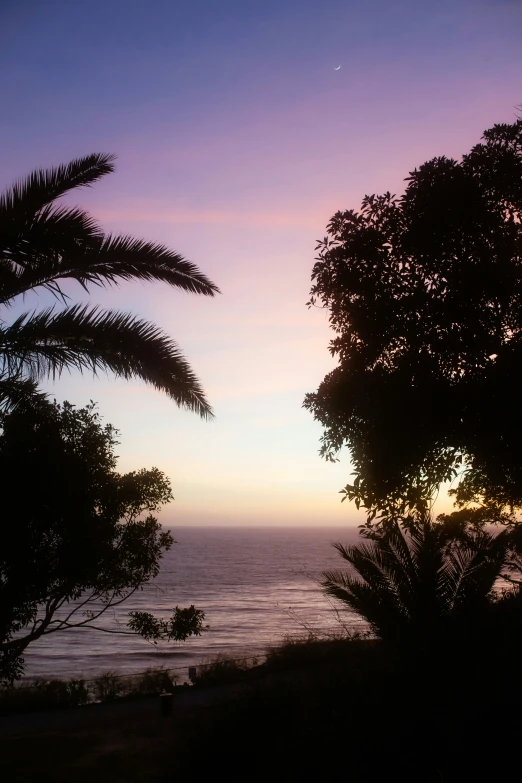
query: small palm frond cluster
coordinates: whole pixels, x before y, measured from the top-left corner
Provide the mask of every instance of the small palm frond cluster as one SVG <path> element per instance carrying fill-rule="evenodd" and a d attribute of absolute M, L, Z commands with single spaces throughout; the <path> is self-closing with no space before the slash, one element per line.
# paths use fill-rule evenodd
<path fill-rule="evenodd" d="M 113 155 L 94 154 L 47 171 L 37 171 L 12 186 L 0 198 L 0 304 L 9 307 L 18 296 L 37 288 L 46 289 L 65 305 L 68 298 L 62 287 L 63 280 L 76 280 L 87 292 L 91 284 L 101 286 L 117 284 L 121 280 L 159 281 L 192 293 L 214 296 L 219 290 L 196 266 L 165 246 L 125 236 L 106 236 L 90 215 L 78 208 L 55 202 L 74 188 L 91 185 L 103 176 L 113 171 Z M 138 377 L 166 393 L 178 404 L 208 418 L 213 415 L 201 386 L 176 344 L 155 325 L 138 319 L 129 314 L 78 305 L 24 314 L 10 324 L 0 321 L 0 404 L 9 405 L 30 389 L 30 383 L 48 376 L 57 376 L 66 368 L 110 371 L 122 378 Z"/>
<path fill-rule="evenodd" d="M 411 634 L 431 632 L 445 619 L 461 614 L 468 616 L 485 605 L 506 560 L 508 545 L 507 530 L 495 536 L 484 530 L 471 531 L 464 538 L 449 540 L 443 526 L 427 519 L 403 532 L 398 523 L 388 528 L 377 538 L 357 545 L 345 546 L 339 543 L 333 545 L 352 568 L 352 573 L 341 571 L 324 572 L 322 586 L 326 594 L 341 601 L 353 611 L 367 620 L 375 633 L 382 638 L 395 639 Z"/>

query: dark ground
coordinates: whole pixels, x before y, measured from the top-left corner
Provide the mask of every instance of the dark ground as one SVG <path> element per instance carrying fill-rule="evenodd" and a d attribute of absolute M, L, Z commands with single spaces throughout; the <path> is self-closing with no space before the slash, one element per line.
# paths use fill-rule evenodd
<path fill-rule="evenodd" d="M 237 684 L 201 689 L 178 689 L 171 717 L 161 717 L 157 698 L 0 719 L 0 750 L 5 781 L 24 781 L 140 783 L 147 781 L 314 781 L 449 783 L 520 780 L 519 746 L 522 735 L 522 720 L 518 710 L 520 684 L 513 665 L 483 661 L 424 659 L 398 661 L 376 648 L 343 660 L 302 662 L 291 671 L 265 673 Z"/>

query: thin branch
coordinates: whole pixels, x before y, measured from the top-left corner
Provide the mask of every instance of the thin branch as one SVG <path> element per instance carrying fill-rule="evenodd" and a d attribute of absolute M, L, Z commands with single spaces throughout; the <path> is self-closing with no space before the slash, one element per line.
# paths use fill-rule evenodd
<path fill-rule="evenodd" d="M 89 627 L 87 624 L 97 619 L 110 609 L 120 605 L 133 595 L 140 588 L 137 586 L 116 601 L 113 600 L 117 592 L 113 591 L 112 597 L 99 611 L 95 612 L 89 617 L 82 621 L 74 624 L 69 623 L 70 618 L 80 609 L 88 603 L 99 597 L 99 594 L 92 594 L 80 605 L 73 609 L 66 618 L 56 618 L 49 625 L 56 626 L 47 630 L 45 634 L 55 632 L 65 627 Z"/>
<path fill-rule="evenodd" d="M 110 629 L 92 625 L 89 624 L 91 620 L 87 620 L 81 623 L 77 623 L 69 624 L 71 623 L 62 624 L 60 628 L 56 628 L 46 631 L 44 635 L 46 635 L 54 631 L 59 630 L 75 628 L 86 628 L 104 632 L 104 633 L 129 635 L 138 636 L 137 632 L 133 631 L 123 631 Z"/>

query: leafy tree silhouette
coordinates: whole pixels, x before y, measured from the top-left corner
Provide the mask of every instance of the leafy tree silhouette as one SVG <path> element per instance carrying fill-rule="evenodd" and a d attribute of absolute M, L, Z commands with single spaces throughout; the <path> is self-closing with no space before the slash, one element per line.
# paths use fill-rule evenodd
<path fill-rule="evenodd" d="M 519 401 L 522 355 L 522 118 L 511 124 L 499 124 L 484 132 L 482 141 L 459 161 L 443 157 L 432 159 L 410 173 L 404 195 L 366 195 L 360 211 L 337 212 L 328 225 L 326 237 L 319 242 L 309 305 L 325 306 L 336 335 L 329 346 L 339 365 L 324 378 L 317 391 L 307 395 L 303 404 L 324 427 L 321 454 L 333 460 L 344 445 L 350 452 L 356 478 L 342 490 L 345 497 L 368 509 L 370 522 L 377 516 L 393 518 L 411 508 L 427 508 L 438 485 L 463 473 L 457 489 L 457 500 L 486 502 L 498 507 L 522 505 L 522 408 Z"/>
<path fill-rule="evenodd" d="M 118 432 L 110 425 L 103 425 L 93 403 L 80 410 L 67 403 L 60 405 L 32 399 L 29 406 L 22 403 L 14 411 L 0 415 L 0 470 L 4 488 L 2 510 L 0 558 L 0 679 L 12 680 L 23 673 L 23 651 L 43 636 L 76 628 L 92 628 L 112 634 L 139 634 L 152 643 L 162 639 L 182 640 L 202 632 L 204 614 L 193 606 L 183 609 L 176 607 L 169 619 L 158 618 L 147 612 L 132 612 L 125 622 L 113 625 L 102 622 L 109 612 L 122 604 L 135 592 L 143 589 L 158 573 L 161 556 L 174 544 L 170 532 L 163 530 L 155 513 L 172 498 L 170 482 L 157 468 L 118 474 L 114 452 Z"/>

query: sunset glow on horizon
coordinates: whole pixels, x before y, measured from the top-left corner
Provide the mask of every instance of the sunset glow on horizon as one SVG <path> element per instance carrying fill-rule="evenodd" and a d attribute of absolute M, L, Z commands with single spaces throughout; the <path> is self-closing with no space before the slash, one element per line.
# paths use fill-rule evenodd
<path fill-rule="evenodd" d="M 91 212 L 105 230 L 164 243 L 197 264 L 223 291 L 215 298 L 191 296 L 158 284 L 130 283 L 85 294 L 79 286 L 67 286 L 72 300 L 130 312 L 156 323 L 176 340 L 203 384 L 217 419 L 205 423 L 143 384 L 74 373 L 44 386 L 52 396 L 82 406 L 95 399 L 103 418 L 121 430 L 119 470 L 156 466 L 171 478 L 175 500 L 160 516 L 169 525 L 361 525 L 365 516 L 341 501 L 339 491 L 351 478 L 348 451 L 333 465 L 318 457 L 321 428 L 301 406 L 306 392 L 315 390 L 334 363 L 327 349 L 331 334 L 326 311 L 307 307 L 316 240 L 324 235 L 329 218 L 339 209 L 358 208 L 365 193 L 401 192 L 408 172 L 433 156 L 461 157 L 495 123 L 513 121 L 516 105 L 522 103 L 522 2 L 445 0 L 437 4 L 407 0 L 391 4 L 383 0 L 298 0 L 255 2 L 197 0 L 189 4 L 159 0 L 92 0 L 84 4 L 19 0 L 0 7 L 0 38 L 11 76 L 4 88 L 1 136 L 2 188 L 36 168 L 48 167 L 96 151 L 117 154 L 116 171 L 91 188 L 74 193 L 72 200 Z M 49 294 L 39 292 L 13 308 L 13 315 L 52 304 Z"/>

